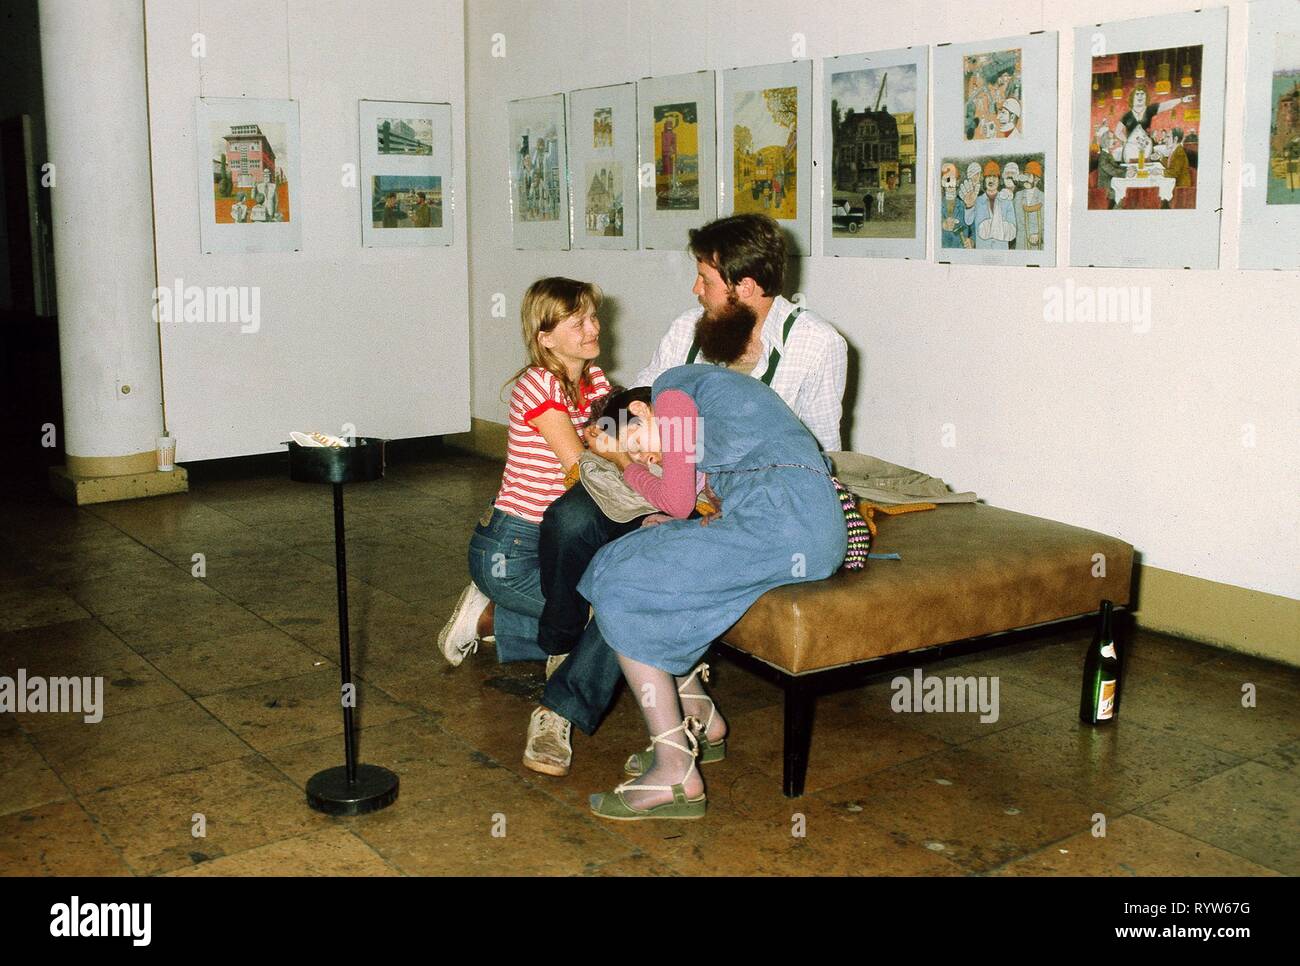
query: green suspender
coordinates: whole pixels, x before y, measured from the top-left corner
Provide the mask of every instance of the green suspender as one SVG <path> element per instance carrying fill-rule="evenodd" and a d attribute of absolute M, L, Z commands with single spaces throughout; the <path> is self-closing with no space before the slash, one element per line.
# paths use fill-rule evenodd
<path fill-rule="evenodd" d="M 778 367 L 781 356 L 779 349 L 775 347 L 771 350 L 767 369 L 761 379 L 764 384 L 770 386 Z M 786 319 L 783 327 L 782 340 L 782 348 L 787 342 L 795 321 L 802 311 L 802 307 L 796 306 Z M 699 343 L 698 338 L 691 345 L 685 364 L 694 364 L 699 352 Z"/>

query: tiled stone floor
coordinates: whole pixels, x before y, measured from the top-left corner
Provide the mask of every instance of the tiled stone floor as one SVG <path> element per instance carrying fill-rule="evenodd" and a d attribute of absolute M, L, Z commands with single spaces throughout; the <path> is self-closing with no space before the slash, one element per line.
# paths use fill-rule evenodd
<path fill-rule="evenodd" d="M 331 510 L 328 490 L 273 476 L 195 484 L 189 494 L 77 510 L 58 503 L 39 482 L 13 487 L 0 498 L 0 674 L 104 676 L 105 716 L 98 725 L 60 714 L 0 714 L 0 874 L 520 874 L 1257 875 L 1300 874 L 1300 671 L 1147 632 L 1132 642 L 1122 719 L 1112 729 L 1083 729 L 1074 714 L 1086 631 L 1066 632 L 926 667 L 926 672 L 999 675 L 1002 709 L 996 724 L 980 724 L 974 715 L 892 714 L 888 678 L 819 701 L 806 797 L 790 802 L 780 795 L 780 693 L 726 660 L 716 662 L 715 690 L 733 725 L 730 758 L 707 769 L 710 814 L 696 823 L 607 823 L 588 815 L 584 798 L 617 782 L 622 759 L 645 741 L 635 705 L 625 692 L 596 738 L 575 735 L 575 768 L 564 780 L 535 775 L 519 763 L 526 720 L 541 686 L 540 665 L 499 666 L 488 647 L 454 671 L 435 657 L 432 641 L 467 578 L 465 548 L 471 528 L 497 485 L 500 464 L 455 454 L 391 466 L 384 481 L 348 488 L 350 604 L 360 696 L 361 758 L 396 769 L 402 779 L 399 802 L 381 813 L 350 819 L 325 818 L 305 807 L 302 788 L 311 773 L 341 761 Z M 1256 684 L 1257 707 L 1241 707 L 1242 683 Z M 1106 836 L 1093 835 L 1096 813 L 1106 816 Z M 191 834 L 201 813 L 207 834 Z"/>

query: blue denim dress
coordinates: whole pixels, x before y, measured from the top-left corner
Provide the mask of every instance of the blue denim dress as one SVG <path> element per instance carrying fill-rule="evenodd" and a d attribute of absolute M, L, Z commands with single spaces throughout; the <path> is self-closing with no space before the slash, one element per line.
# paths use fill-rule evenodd
<path fill-rule="evenodd" d="M 667 369 L 653 384 L 652 399 L 667 389 L 680 389 L 692 398 L 700 415 L 695 444 L 697 463 L 723 504 L 721 518 L 703 527 L 698 520 L 674 520 L 621 537 L 600 549 L 577 588 L 592 604 L 600 633 L 617 652 L 676 675 L 687 674 L 717 638 L 737 622 L 763 593 L 778 586 L 827 578 L 840 566 L 846 552 L 847 534 L 842 507 L 830 477 L 831 468 L 814 438 L 776 392 L 752 377 L 715 366 L 691 365 Z"/>

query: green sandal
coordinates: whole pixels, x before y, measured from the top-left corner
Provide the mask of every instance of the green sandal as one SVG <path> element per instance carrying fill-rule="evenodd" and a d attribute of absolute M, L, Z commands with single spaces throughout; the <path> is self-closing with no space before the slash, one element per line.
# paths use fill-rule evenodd
<path fill-rule="evenodd" d="M 709 664 L 701 663 L 678 688 L 679 695 L 695 700 L 708 701 L 709 714 L 697 737 L 699 751 L 698 764 L 709 764 L 725 760 L 726 754 L 726 736 L 715 742 L 708 741 L 706 733 L 716 714 L 716 705 L 708 694 L 683 696 L 683 689 L 687 687 L 698 674 L 704 683 L 709 682 Z M 646 772 L 654 764 L 653 742 L 651 747 L 632 754 L 625 762 L 624 773 L 633 777 L 638 777 Z"/>
<path fill-rule="evenodd" d="M 696 768 L 696 759 L 699 753 L 695 732 L 698 722 L 688 716 L 676 727 L 651 738 L 651 755 L 656 744 L 663 743 L 689 754 L 692 760 L 681 782 L 670 786 L 654 785 L 638 785 L 631 781 L 621 783 L 612 792 L 593 794 L 589 800 L 592 813 L 606 819 L 627 821 L 657 818 L 663 819 L 692 820 L 704 817 L 707 805 L 706 795 L 702 794 L 695 798 L 687 798 L 684 789 L 684 782 Z M 642 790 L 671 791 L 674 800 L 646 809 L 635 808 L 625 800 L 624 793 L 629 789 Z M 682 730 L 690 747 L 669 740 L 667 736 Z"/>

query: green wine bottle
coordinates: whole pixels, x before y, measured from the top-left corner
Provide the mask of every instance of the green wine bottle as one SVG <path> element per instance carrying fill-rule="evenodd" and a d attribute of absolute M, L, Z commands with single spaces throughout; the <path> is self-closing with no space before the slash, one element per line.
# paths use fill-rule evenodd
<path fill-rule="evenodd" d="M 1088 650 L 1084 668 L 1080 709 L 1080 720 L 1086 724 L 1095 725 L 1114 720 L 1120 683 L 1120 666 L 1113 629 L 1113 603 L 1104 599 L 1101 603 L 1101 620 L 1096 634 Z"/>

